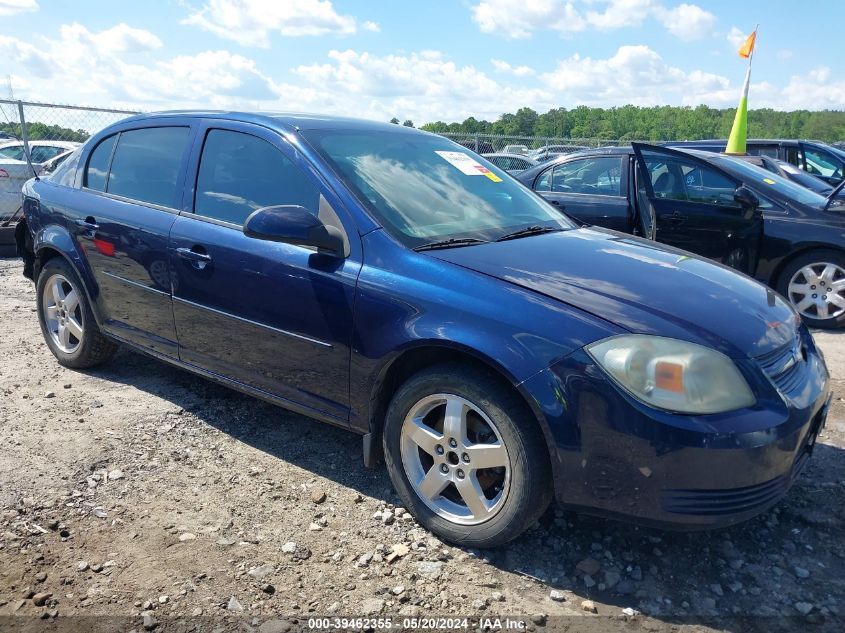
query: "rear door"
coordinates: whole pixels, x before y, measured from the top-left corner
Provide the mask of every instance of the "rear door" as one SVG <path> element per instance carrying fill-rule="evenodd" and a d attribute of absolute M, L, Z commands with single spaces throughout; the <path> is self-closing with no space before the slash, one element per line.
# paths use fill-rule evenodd
<path fill-rule="evenodd" d="M 620 155 L 604 155 L 573 159 L 555 164 L 537 177 L 533 188 L 552 204 L 576 219 L 587 224 L 601 226 L 629 233 L 633 232 L 633 214 L 628 195 L 629 184 L 627 168 L 628 157 Z"/>
<path fill-rule="evenodd" d="M 751 274 L 756 266 L 759 244 L 762 235 L 763 219 L 760 211 L 743 209 L 734 199 L 734 192 L 741 182 L 707 162 L 683 152 L 661 147 L 634 143 L 633 145 L 646 195 L 654 211 L 656 239 L 661 242 L 702 255 Z"/>
<path fill-rule="evenodd" d="M 171 257 L 174 263 L 174 311 L 181 360 L 299 406 L 323 418 L 343 424 L 348 421 L 350 352 L 354 290 L 361 264 L 362 250 L 357 230 L 319 174 L 301 155 L 276 133 L 263 127 L 238 122 L 208 121 L 200 131 L 191 160 L 190 177 L 182 212 L 171 230 Z M 319 254 L 313 249 L 251 238 L 242 233 L 244 220 L 257 208 L 289 204 L 304 206 L 322 219 L 332 215 L 350 237 L 350 257 L 341 259 Z"/>
<path fill-rule="evenodd" d="M 98 285 L 105 315 L 104 328 L 118 337 L 167 356 L 177 357 L 177 344 L 172 312 L 170 263 L 167 249 L 169 232 L 177 216 L 192 132 L 189 120 L 172 118 L 159 120 L 144 127 L 123 130 L 101 140 L 86 157 L 80 195 L 72 209 L 68 209 L 69 227 L 85 251 Z"/>

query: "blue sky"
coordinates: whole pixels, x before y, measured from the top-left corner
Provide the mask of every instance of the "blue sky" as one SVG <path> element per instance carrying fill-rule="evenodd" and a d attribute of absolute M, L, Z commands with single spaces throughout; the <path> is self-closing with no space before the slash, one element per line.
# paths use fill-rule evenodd
<path fill-rule="evenodd" d="M 748 0 L 694 2 L 669 0 L 471 0 L 412 2 L 361 0 L 153 0 L 146 3 L 35 0 L 0 0 L 0 73 L 10 79 L 15 97 L 50 102 L 156 109 L 187 106 L 299 110 L 346 114 L 381 119 L 395 116 L 417 122 L 461 120 L 468 116 L 491 119 L 526 104 L 542 112 L 557 106 L 641 104 L 735 106 L 745 69 L 735 50 L 757 22 L 761 23 L 752 79 L 750 107 L 845 109 L 845 60 L 841 43 L 845 2 L 830 0 L 807 2 Z"/>

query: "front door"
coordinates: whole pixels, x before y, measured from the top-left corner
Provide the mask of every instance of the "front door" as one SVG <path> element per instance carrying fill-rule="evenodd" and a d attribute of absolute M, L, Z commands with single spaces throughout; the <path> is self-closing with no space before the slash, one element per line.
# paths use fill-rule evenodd
<path fill-rule="evenodd" d="M 601 226 L 629 233 L 633 232 L 633 213 L 628 197 L 627 156 L 609 155 L 574 159 L 556 164 L 541 174 L 534 183 L 534 189 L 547 200 L 571 217 L 587 224 Z"/>
<path fill-rule="evenodd" d="M 756 265 L 763 220 L 760 210 L 744 209 L 734 198 L 734 192 L 741 183 L 709 163 L 689 154 L 667 148 L 634 143 L 633 147 L 637 158 L 637 167 L 643 176 L 642 181 L 655 215 L 655 236 L 658 241 L 716 260 L 751 275 Z"/>
<path fill-rule="evenodd" d="M 158 353 L 177 357 L 177 345 L 172 313 L 170 265 L 168 253 L 168 234 L 178 214 L 191 129 L 188 125 L 175 125 L 170 121 L 168 125 L 124 130 L 104 139 L 94 148 L 86 162 L 82 189 L 68 213 L 75 235 L 85 252 L 100 290 L 99 294 L 104 312 L 104 329 L 113 335 Z"/>
<path fill-rule="evenodd" d="M 277 134 L 261 127 L 244 124 L 215 122 L 200 131 L 189 171 L 195 184 L 193 196 L 183 202 L 184 210 L 171 229 L 171 257 L 174 262 L 174 312 L 181 360 L 215 374 L 226 377 L 331 420 L 346 424 L 349 407 L 349 370 L 354 290 L 361 263 L 361 246 L 355 229 L 347 219 L 341 220 L 327 201 L 335 198 L 306 161 Z M 308 248 L 249 238 L 243 232 L 243 222 L 254 210 L 271 205 L 300 205 L 321 216 L 331 212 L 350 238 L 351 255 L 345 259 L 329 257 Z"/>

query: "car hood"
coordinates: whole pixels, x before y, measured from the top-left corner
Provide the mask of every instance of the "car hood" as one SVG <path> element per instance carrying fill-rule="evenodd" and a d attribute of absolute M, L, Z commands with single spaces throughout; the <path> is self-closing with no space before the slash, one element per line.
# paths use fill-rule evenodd
<path fill-rule="evenodd" d="M 627 235 L 596 228 L 582 228 L 469 247 L 432 251 L 431 256 L 527 288 L 585 311 L 635 333 L 657 335 L 687 340 L 714 348 L 734 358 L 756 357 L 795 339 L 798 318 L 790 305 L 775 292 L 746 276 L 692 254 Z"/>

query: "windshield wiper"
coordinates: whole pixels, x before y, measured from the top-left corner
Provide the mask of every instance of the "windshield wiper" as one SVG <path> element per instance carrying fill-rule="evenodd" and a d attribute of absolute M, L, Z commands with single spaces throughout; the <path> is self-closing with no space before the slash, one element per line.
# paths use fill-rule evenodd
<path fill-rule="evenodd" d="M 825 204 L 822 210 L 825 211 L 828 209 L 834 199 L 845 186 L 845 180 L 844 180 L 838 184 L 828 196 Z"/>
<path fill-rule="evenodd" d="M 559 227 L 541 226 L 530 226 L 504 235 L 495 240 L 498 242 L 514 239 L 551 232 L 555 232 L 563 230 Z"/>
<path fill-rule="evenodd" d="M 444 240 L 438 241 L 420 245 L 412 249 L 417 252 L 421 251 L 441 249 L 456 247 L 467 246 L 475 244 L 488 243 L 487 241 L 475 238 L 452 238 Z"/>

